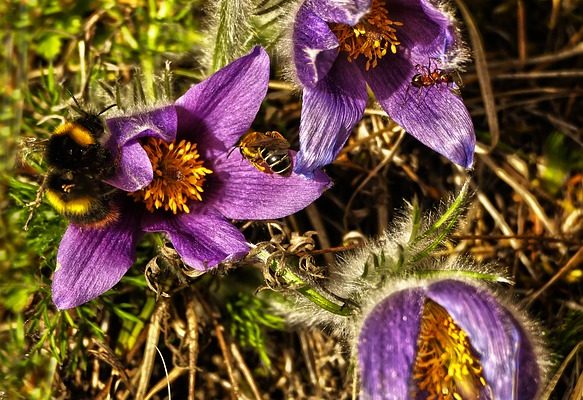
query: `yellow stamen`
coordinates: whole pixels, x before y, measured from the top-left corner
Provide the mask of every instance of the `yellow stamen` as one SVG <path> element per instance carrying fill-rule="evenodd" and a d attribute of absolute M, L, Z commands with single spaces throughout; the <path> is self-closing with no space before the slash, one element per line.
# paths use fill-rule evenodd
<path fill-rule="evenodd" d="M 384 0 L 372 0 L 371 9 L 355 26 L 351 26 L 342 24 L 332 24 L 331 29 L 338 38 L 340 45 L 340 51 L 347 53 L 348 60 L 351 62 L 361 55 L 367 58 L 366 65 L 366 70 L 376 67 L 380 59 L 386 55 L 389 51 L 395 54 L 400 43 L 397 38 L 395 26 L 403 26 L 403 23 L 389 20 L 388 11 Z"/>
<path fill-rule="evenodd" d="M 156 138 L 149 138 L 143 146 L 151 162 L 154 173 L 154 177 L 150 185 L 139 191 L 129 194 L 136 200 L 144 203 L 148 211 L 152 212 L 162 208 L 167 211 L 171 211 L 175 214 L 179 212 L 190 213 L 188 202 L 193 200 L 202 201 L 203 185 L 205 181 L 205 175 L 213 173 L 210 169 L 203 167 L 203 163 L 197 150 L 197 144 L 183 140 L 176 144 L 176 142 L 168 143 Z"/>
<path fill-rule="evenodd" d="M 487 387 L 479 357 L 473 348 L 465 331 L 459 327 L 445 309 L 431 300 L 427 300 L 424 305 L 418 342 L 417 354 L 413 371 L 413 378 L 416 386 L 411 398 L 417 398 L 417 394 L 423 394 L 427 399 L 440 400 L 472 400 L 480 398 L 480 392 Z"/>

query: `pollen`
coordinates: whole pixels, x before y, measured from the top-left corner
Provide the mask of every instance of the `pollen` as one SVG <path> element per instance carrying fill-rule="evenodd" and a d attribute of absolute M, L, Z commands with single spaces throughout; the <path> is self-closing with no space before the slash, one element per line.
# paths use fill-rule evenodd
<path fill-rule="evenodd" d="M 202 201 L 203 187 L 206 175 L 213 173 L 210 169 L 204 167 L 195 143 L 184 140 L 168 143 L 156 138 L 150 138 L 142 145 L 152 164 L 154 175 L 153 179 L 149 186 L 139 191 L 130 194 L 135 200 L 144 203 L 148 211 L 153 212 L 160 209 L 174 213 L 190 213 L 188 203 L 192 201 Z"/>
<path fill-rule="evenodd" d="M 466 332 L 458 326 L 446 310 L 435 302 L 427 300 L 424 306 L 417 346 L 417 355 L 413 369 L 414 391 L 411 398 L 421 397 L 433 400 L 469 400 L 480 399 L 480 393 L 488 393 L 488 387 L 479 358 L 472 346 Z"/>
<path fill-rule="evenodd" d="M 400 43 L 396 34 L 397 30 L 396 27 L 402 26 L 403 23 L 391 20 L 384 0 L 372 0 L 371 10 L 355 26 L 351 26 L 343 24 L 332 24 L 331 29 L 338 38 L 340 45 L 340 51 L 347 53 L 348 60 L 351 62 L 361 55 L 367 59 L 365 68 L 368 70 L 377 66 L 380 59 L 384 57 L 388 52 L 395 54 Z"/>

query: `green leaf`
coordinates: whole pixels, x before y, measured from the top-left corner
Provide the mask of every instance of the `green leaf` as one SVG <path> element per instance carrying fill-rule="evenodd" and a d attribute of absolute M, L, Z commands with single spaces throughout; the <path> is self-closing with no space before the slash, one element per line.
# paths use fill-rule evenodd
<path fill-rule="evenodd" d="M 565 182 L 571 171 L 583 168 L 583 153 L 579 146 L 573 146 L 566 136 L 559 132 L 554 132 L 546 139 L 543 149 L 543 159 L 539 169 L 539 175 L 545 189 L 552 194 L 556 194 Z"/>
<path fill-rule="evenodd" d="M 39 55 L 49 61 L 55 60 L 55 57 L 61 53 L 62 42 L 62 38 L 59 34 L 53 33 L 48 33 L 41 36 L 37 45 L 36 50 Z"/>

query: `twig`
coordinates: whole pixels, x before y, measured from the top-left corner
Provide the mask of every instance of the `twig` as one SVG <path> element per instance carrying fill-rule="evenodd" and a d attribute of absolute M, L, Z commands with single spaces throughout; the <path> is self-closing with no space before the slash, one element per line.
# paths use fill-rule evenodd
<path fill-rule="evenodd" d="M 577 344 L 571 351 L 563 361 L 561 365 L 557 370 L 546 386 L 543 392 L 540 397 L 540 400 L 548 400 L 550 397 L 566 368 L 571 361 L 583 346 L 583 341 Z"/>
<path fill-rule="evenodd" d="M 478 200 L 494 220 L 504 234 L 508 236 L 515 236 L 514 232 L 506 222 L 503 217 L 494 206 L 483 192 L 479 191 L 477 193 Z M 518 256 L 521 261 L 525 266 L 532 277 L 536 279 L 536 275 L 534 272 L 530 261 L 522 251 L 520 251 L 520 243 L 514 239 L 510 239 L 510 244 L 513 249 L 518 251 Z"/>
<path fill-rule="evenodd" d="M 321 247 L 326 248 L 332 247 L 329 239 L 323 222 L 320 213 L 315 205 L 311 203 L 305 210 L 314 230 L 318 232 L 318 239 L 320 243 Z M 331 253 L 324 253 L 324 258 L 327 263 L 330 264 L 334 262 L 334 258 Z"/>
<path fill-rule="evenodd" d="M 518 51 L 518 55 L 519 61 L 523 64 L 527 57 L 527 47 L 526 30 L 526 26 L 525 9 L 524 0 L 517 0 L 517 31 Z"/>
<path fill-rule="evenodd" d="M 583 53 L 583 41 L 577 45 L 577 46 L 553 53 L 545 54 L 539 56 L 526 59 L 523 63 L 519 60 L 502 61 L 494 62 L 490 63 L 490 68 L 505 67 L 511 67 L 523 64 L 525 65 L 532 64 L 541 64 L 551 62 L 557 62 L 570 57 L 575 57 Z"/>
<path fill-rule="evenodd" d="M 235 343 L 231 343 L 231 352 L 236 362 L 238 367 L 241 371 L 247 382 L 256 400 L 262 400 L 262 397 L 254 380 L 253 375 L 245 363 L 244 359 Z"/>
<path fill-rule="evenodd" d="M 227 370 L 228 375 L 232 386 L 232 390 L 231 394 L 234 399 L 240 399 L 240 393 L 238 385 L 235 377 L 230 354 L 226 341 L 223 334 L 224 330 L 224 327 L 218 323 L 216 316 L 213 321 L 215 328 L 215 333 L 219 343 L 219 345 L 223 354 L 224 360 Z"/>
<path fill-rule="evenodd" d="M 546 214 L 534 195 L 514 179 L 502 168 L 495 163 L 492 158 L 482 153 L 481 158 L 491 169 L 498 177 L 509 185 L 524 199 L 527 204 L 536 215 L 551 234 L 556 235 L 557 231 L 555 227 Z"/>
<path fill-rule="evenodd" d="M 491 137 L 491 142 L 489 147 L 485 152 L 489 152 L 495 148 L 499 140 L 499 126 L 493 92 L 487 61 L 480 34 L 476 23 L 471 13 L 465 4 L 463 0 L 455 0 L 456 3 L 466 24 L 471 42 L 478 80 L 479 80 L 481 92 Z"/>
<path fill-rule="evenodd" d="M 146 396 L 144 400 L 148 400 L 154 396 L 157 393 L 167 387 L 171 383 L 173 382 L 185 373 L 189 369 L 182 367 L 174 367 L 167 375 L 153 386 Z"/>
<path fill-rule="evenodd" d="M 390 151 L 387 155 L 368 175 L 361 183 L 356 189 L 350 198 L 346 206 L 343 219 L 343 223 L 345 230 L 348 230 L 348 214 L 355 199 L 357 195 L 366 185 L 373 177 L 377 175 L 379 171 L 389 164 L 395 155 L 398 150 L 401 143 L 405 136 L 405 131 L 401 130 L 397 139 L 394 145 Z"/>
<path fill-rule="evenodd" d="M 198 320 L 195 308 L 195 301 L 194 297 L 190 297 L 187 306 L 186 311 L 188 343 L 188 369 L 189 379 L 188 400 L 195 400 L 196 374 L 196 369 L 198 353 L 199 349 Z"/>
<path fill-rule="evenodd" d="M 168 307 L 168 303 L 166 299 L 162 298 L 156 310 L 153 315 L 149 328 L 143 357 L 143 361 L 139 371 L 140 375 L 136 397 L 139 400 L 144 399 L 154 366 L 156 351 L 156 347 L 158 343 L 162 318 L 166 312 Z"/>
<path fill-rule="evenodd" d="M 568 262 L 542 287 L 530 296 L 527 304 L 529 305 L 541 295 L 545 291 L 553 284 L 563 276 L 570 270 L 580 265 L 583 261 L 583 247 L 581 247 L 574 256 L 570 258 Z"/>
<path fill-rule="evenodd" d="M 495 75 L 494 79 L 498 80 L 513 79 L 526 79 L 528 80 L 540 78 L 576 78 L 583 77 L 583 70 L 561 70 L 559 71 L 539 71 L 521 72 L 513 73 L 499 74 Z"/>
<path fill-rule="evenodd" d="M 309 376 L 311 382 L 314 387 L 318 387 L 318 383 L 319 381 L 317 372 L 315 366 L 315 362 L 313 353 L 311 350 L 309 342 L 309 338 L 306 331 L 301 331 L 297 333 L 300 340 L 300 344 Z"/>
<path fill-rule="evenodd" d="M 499 235 L 492 234 L 484 235 L 479 235 L 474 234 L 470 235 L 453 235 L 450 237 L 454 240 L 497 240 L 495 241 L 503 240 L 512 239 L 528 241 L 547 242 L 551 242 L 562 243 L 572 245 L 580 244 L 581 242 L 565 238 L 561 238 L 548 236 L 537 235 L 521 234 Z M 332 251 L 332 248 L 327 250 Z M 342 251 L 341 249 L 336 251 Z"/>

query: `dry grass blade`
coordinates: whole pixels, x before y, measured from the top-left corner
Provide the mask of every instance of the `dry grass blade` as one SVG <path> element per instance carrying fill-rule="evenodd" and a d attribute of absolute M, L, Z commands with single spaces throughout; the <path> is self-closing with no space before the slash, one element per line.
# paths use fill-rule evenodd
<path fill-rule="evenodd" d="M 556 386 L 564 372 L 566 368 L 574 357 L 575 357 L 583 345 L 583 342 L 579 342 L 567 356 L 562 363 L 558 369 L 548 383 L 540 397 L 540 400 L 548 400 L 551 396 Z"/>
<path fill-rule="evenodd" d="M 199 344 L 198 323 L 198 318 L 195 309 L 195 298 L 191 295 L 186 310 L 186 315 L 188 330 L 188 362 L 189 367 L 188 369 L 189 377 L 188 400 L 195 400 L 196 377 L 196 373 Z"/>
<path fill-rule="evenodd" d="M 489 152 L 495 148 L 499 140 L 499 126 L 491 80 L 489 72 L 485 53 L 480 33 L 476 23 L 470 11 L 462 0 L 456 0 L 457 5 L 467 26 L 473 53 L 477 76 L 479 81 L 483 101 L 491 136 L 491 142 L 489 148 L 485 151 Z"/>
<path fill-rule="evenodd" d="M 145 397 L 145 400 L 149 400 L 155 394 L 159 391 L 166 387 L 168 392 L 168 400 L 171 400 L 172 396 L 171 395 L 171 385 L 170 387 L 171 382 L 170 375 L 167 369 L 166 363 L 162 354 L 157 345 L 155 348 L 162 361 L 163 367 L 165 373 L 165 377 L 156 384 Z M 184 368 L 175 368 L 172 372 L 174 380 L 183 373 Z"/>
<path fill-rule="evenodd" d="M 229 348 L 223 334 L 224 330 L 223 326 L 219 324 L 216 316 L 213 321 L 215 328 L 215 334 L 222 352 L 225 364 L 232 387 L 232 391 L 231 392 L 232 398 L 237 399 L 241 398 L 237 380 L 235 376 L 230 353 Z"/>
<path fill-rule="evenodd" d="M 156 353 L 156 346 L 157 346 L 160 334 L 161 322 L 164 315 L 167 311 L 168 303 L 165 299 L 162 299 L 153 315 L 148 331 L 145 350 L 144 349 L 143 361 L 140 370 L 140 377 L 136 397 L 139 400 L 144 399 L 147 391 L 148 386 L 153 369 Z"/>
<path fill-rule="evenodd" d="M 345 210 L 343 219 L 343 223 L 345 230 L 348 230 L 348 216 L 353 203 L 357 195 L 366 185 L 370 180 L 374 177 L 386 166 L 390 163 L 397 152 L 405 136 L 405 131 L 401 129 L 399 135 L 392 148 L 385 158 L 373 169 L 355 190 L 345 207 Z"/>
<path fill-rule="evenodd" d="M 512 187 L 524 200 L 550 233 L 554 235 L 558 233 L 555 226 L 546 214 L 536 197 L 526 188 L 525 188 L 503 169 L 494 162 L 492 158 L 484 154 L 481 154 L 481 158 L 488 167 L 502 180 Z"/>
<path fill-rule="evenodd" d="M 331 248 L 331 243 L 328 237 L 326 229 L 320 213 L 315 205 L 313 203 L 305 209 L 305 210 L 315 231 L 319 232 L 318 233 L 318 238 L 320 242 L 322 248 Z M 332 254 L 328 253 L 324 253 L 325 262 L 330 263 L 334 262 L 334 258 Z"/>
<path fill-rule="evenodd" d="M 110 365 L 114 372 L 119 374 L 123 382 L 131 393 L 134 396 L 135 392 L 125 368 L 110 347 L 103 343 L 94 339 L 93 342 L 98 348 L 98 350 L 89 350 L 89 354 L 93 355 L 98 359 Z"/>
<path fill-rule="evenodd" d="M 571 394 L 569 400 L 579 400 L 583 398 L 583 373 L 581 373 L 577 381 L 575 388 Z"/>
<path fill-rule="evenodd" d="M 237 365 L 245 378 L 250 387 L 253 394 L 255 400 L 261 400 L 262 398 L 256 383 L 250 370 L 245 362 L 243 357 L 235 343 L 231 343 L 231 352 L 234 358 L 237 363 Z"/>
<path fill-rule="evenodd" d="M 523 65 L 527 57 L 527 49 L 526 28 L 526 24 L 525 9 L 524 0 L 517 0 L 517 20 L 518 42 L 518 46 L 519 60 Z"/>
<path fill-rule="evenodd" d="M 478 200 L 494 220 L 500 229 L 506 236 L 513 237 L 515 236 L 514 232 L 495 207 L 484 193 L 480 191 L 477 191 L 477 196 Z M 525 266 L 531 276 L 536 277 L 536 276 L 532 268 L 532 264 L 526 255 L 520 250 L 521 244 L 517 239 L 510 239 L 510 244 L 514 250 L 518 251 L 518 256 L 520 260 Z"/>
<path fill-rule="evenodd" d="M 529 305 L 535 300 L 546 290 L 553 284 L 567 273 L 567 272 L 583 263 L 583 247 L 581 247 L 574 256 L 570 258 L 568 262 L 542 287 L 530 296 L 528 302 Z"/>
<path fill-rule="evenodd" d="M 144 400 L 149 400 L 154 396 L 160 391 L 166 388 L 177 379 L 185 373 L 189 369 L 181 367 L 174 367 L 170 372 L 170 373 L 154 385 L 145 397 Z"/>

